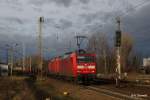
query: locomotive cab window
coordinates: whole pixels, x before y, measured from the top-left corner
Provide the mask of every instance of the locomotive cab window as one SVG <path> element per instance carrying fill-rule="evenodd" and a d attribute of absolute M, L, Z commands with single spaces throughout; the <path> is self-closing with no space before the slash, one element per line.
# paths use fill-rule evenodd
<path fill-rule="evenodd" d="M 83 61 L 83 63 L 90 62 L 95 62 L 95 57 L 93 56 L 78 56 L 77 59 L 78 63 L 82 63 Z"/>

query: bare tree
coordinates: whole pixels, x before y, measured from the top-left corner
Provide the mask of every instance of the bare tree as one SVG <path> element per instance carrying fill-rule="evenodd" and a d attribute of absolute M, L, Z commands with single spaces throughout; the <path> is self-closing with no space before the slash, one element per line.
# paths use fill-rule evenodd
<path fill-rule="evenodd" d="M 112 53 L 110 49 L 110 46 L 108 42 L 108 39 L 104 33 L 100 33 L 98 34 L 93 34 L 91 38 L 89 40 L 88 51 L 95 53 L 96 53 L 97 57 L 97 71 L 101 73 L 105 72 L 107 74 L 111 69 L 110 70 L 111 61 L 113 61 L 110 56 L 113 55 L 110 53 Z"/>
<path fill-rule="evenodd" d="M 129 70 L 127 69 L 131 69 L 129 68 L 130 64 L 129 66 L 129 60 L 131 60 L 130 57 L 131 53 L 134 53 L 132 52 L 133 46 L 133 38 L 131 37 L 132 36 L 126 33 L 123 33 L 122 35 L 122 39 L 121 52 L 121 60 L 122 70 L 123 72 Z"/>
<path fill-rule="evenodd" d="M 128 71 L 133 71 L 131 72 L 135 71 L 133 72 L 138 72 L 142 64 L 142 55 L 139 51 L 138 53 L 135 49 L 133 49 L 129 57 L 129 61 L 128 62 L 129 64 L 127 68 Z"/>
<path fill-rule="evenodd" d="M 88 49 L 89 52 L 96 53 L 97 57 L 97 69 L 98 73 L 102 73 L 105 72 L 106 74 L 109 73 L 114 73 L 115 71 L 116 64 L 116 60 L 115 47 L 110 45 L 109 42 L 111 42 L 106 35 L 107 34 L 93 34 L 89 40 Z M 121 63 L 122 71 L 125 72 L 123 71 L 128 71 L 128 69 L 131 69 L 131 64 L 137 64 L 139 61 L 139 59 L 133 55 L 135 51 L 133 51 L 133 38 L 131 37 L 132 36 L 126 33 L 124 33 L 122 34 L 122 38 L 121 55 Z"/>
<path fill-rule="evenodd" d="M 94 53 L 98 50 L 96 50 L 97 48 L 97 40 L 96 35 L 92 35 L 92 37 L 90 37 L 87 48 L 87 51 Z"/>

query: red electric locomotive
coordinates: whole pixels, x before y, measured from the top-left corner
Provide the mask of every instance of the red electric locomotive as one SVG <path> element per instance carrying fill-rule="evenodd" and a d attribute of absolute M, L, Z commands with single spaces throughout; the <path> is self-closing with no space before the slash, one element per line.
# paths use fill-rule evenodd
<path fill-rule="evenodd" d="M 79 82 L 92 81 L 96 74 L 96 63 L 95 58 L 96 60 L 95 54 L 82 53 L 76 52 L 70 52 L 72 53 L 68 53 L 61 57 L 56 57 L 58 58 L 52 59 L 49 63 L 49 64 L 48 68 L 50 73 L 53 74 L 59 74 L 61 76 L 75 80 Z"/>

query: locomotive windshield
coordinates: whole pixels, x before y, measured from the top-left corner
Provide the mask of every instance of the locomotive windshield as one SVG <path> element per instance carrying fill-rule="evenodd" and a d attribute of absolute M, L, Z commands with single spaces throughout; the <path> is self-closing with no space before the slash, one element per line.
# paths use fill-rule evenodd
<path fill-rule="evenodd" d="M 78 63 L 82 63 L 83 61 L 83 63 L 90 62 L 95 62 L 95 57 L 93 56 L 78 56 L 77 59 Z"/>

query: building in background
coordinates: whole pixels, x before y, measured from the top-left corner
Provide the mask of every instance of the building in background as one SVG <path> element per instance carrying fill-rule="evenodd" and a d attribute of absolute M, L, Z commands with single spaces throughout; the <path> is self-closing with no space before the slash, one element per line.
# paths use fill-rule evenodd
<path fill-rule="evenodd" d="M 143 67 L 144 69 L 146 74 L 150 74 L 150 57 L 148 58 L 144 58 L 143 61 Z"/>
<path fill-rule="evenodd" d="M 0 63 L 0 76 L 8 76 L 9 74 L 9 69 L 8 64 L 2 63 Z"/>
<path fill-rule="evenodd" d="M 144 58 L 143 61 L 143 65 L 144 67 L 149 66 L 150 66 L 150 58 Z"/>

